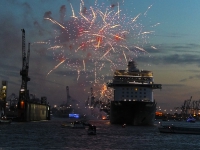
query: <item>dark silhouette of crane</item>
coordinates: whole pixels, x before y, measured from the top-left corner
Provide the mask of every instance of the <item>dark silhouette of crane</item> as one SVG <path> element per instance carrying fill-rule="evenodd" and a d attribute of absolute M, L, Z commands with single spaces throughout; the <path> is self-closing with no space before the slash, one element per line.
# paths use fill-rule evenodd
<path fill-rule="evenodd" d="M 91 101 L 90 106 L 93 107 L 94 107 L 95 103 L 95 97 L 93 92 L 93 88 L 92 87 L 90 88 L 91 92 Z"/>
<path fill-rule="evenodd" d="M 29 90 L 27 88 L 27 82 L 31 80 L 30 79 L 28 75 L 29 67 L 30 48 L 30 42 L 28 45 L 28 50 L 27 55 L 26 57 L 25 41 L 25 31 L 24 29 L 20 30 L 22 31 L 22 69 L 20 70 L 20 74 L 22 78 L 21 89 L 20 87 L 19 98 L 18 106 L 19 112 L 19 117 L 23 118 L 25 117 L 24 114 L 26 102 L 30 101 L 29 100 Z"/>
<path fill-rule="evenodd" d="M 192 97 L 191 95 L 190 99 L 184 101 L 184 103 L 181 107 L 182 113 L 186 115 L 188 114 L 188 112 L 191 108 L 190 104 L 191 102 Z"/>
<path fill-rule="evenodd" d="M 69 93 L 69 88 L 70 87 L 66 86 L 67 99 L 67 102 L 65 103 L 70 104 L 71 100 L 71 97 Z"/>
<path fill-rule="evenodd" d="M 192 97 L 191 95 L 190 99 L 184 101 L 183 105 L 180 107 L 176 107 L 173 109 L 180 109 L 181 111 L 182 117 L 186 118 L 187 117 L 192 114 L 192 115 L 196 116 L 194 115 L 199 115 L 200 107 L 200 100 L 193 100 L 192 102 Z"/>

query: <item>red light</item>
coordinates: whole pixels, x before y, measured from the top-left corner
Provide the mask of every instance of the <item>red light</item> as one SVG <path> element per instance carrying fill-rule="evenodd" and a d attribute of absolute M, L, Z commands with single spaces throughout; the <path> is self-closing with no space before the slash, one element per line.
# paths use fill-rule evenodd
<path fill-rule="evenodd" d="M 20 105 L 22 109 L 23 107 L 24 109 L 24 101 L 21 101 Z"/>

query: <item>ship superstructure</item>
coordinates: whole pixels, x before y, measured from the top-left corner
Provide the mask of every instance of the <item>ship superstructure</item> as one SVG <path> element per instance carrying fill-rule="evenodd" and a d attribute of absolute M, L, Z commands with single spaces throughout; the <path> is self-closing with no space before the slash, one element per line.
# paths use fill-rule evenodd
<path fill-rule="evenodd" d="M 156 104 L 153 98 L 153 90 L 156 89 L 161 89 L 161 84 L 156 84 L 154 83 L 153 72 L 151 71 L 143 70 L 139 70 L 136 65 L 137 64 L 133 61 L 129 61 L 131 62 L 128 62 L 128 69 L 126 70 L 116 70 L 114 73 L 113 81 L 107 84 L 107 86 L 113 88 L 114 94 L 114 101 L 111 101 L 110 120 L 111 123 L 123 123 L 135 125 L 149 125 L 153 124 L 155 118 Z"/>

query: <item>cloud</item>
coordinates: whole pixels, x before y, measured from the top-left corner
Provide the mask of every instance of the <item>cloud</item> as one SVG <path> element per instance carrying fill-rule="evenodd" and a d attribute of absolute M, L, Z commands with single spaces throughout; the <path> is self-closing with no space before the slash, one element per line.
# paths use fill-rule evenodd
<path fill-rule="evenodd" d="M 9 19 L 7 18 L 1 18 L 0 28 L 4 30 L 0 30 L 0 37 L 2 37 L 0 41 L 0 54 L 1 52 L 0 58 L 4 58 L 9 55 L 14 55 L 16 51 L 16 47 L 19 47 L 19 43 L 21 43 L 21 39 L 17 33 L 15 32 L 17 27 L 16 27 L 14 22 L 12 21 L 15 20 L 14 16 L 10 15 L 8 15 Z M 3 59 L 0 59 L 0 60 L 1 61 Z"/>
<path fill-rule="evenodd" d="M 200 73 L 200 70 L 186 70 L 184 71 L 196 73 Z"/>
<path fill-rule="evenodd" d="M 200 80 L 198 79 L 200 79 L 200 75 L 199 74 L 194 76 L 190 76 L 187 78 L 182 79 L 178 82 L 185 82 L 189 80 L 196 79 Z"/>
<path fill-rule="evenodd" d="M 198 51 L 196 49 L 200 48 L 200 45 L 199 44 L 189 43 L 188 44 L 184 44 L 180 45 L 181 44 L 177 45 L 179 44 L 174 45 L 176 44 L 172 45 L 170 46 L 172 47 L 168 47 L 173 51 L 175 51 L 179 50 L 179 52 L 191 52 L 191 49 L 193 52 L 195 48 L 196 53 Z"/>
<path fill-rule="evenodd" d="M 190 36 L 187 34 L 182 34 L 178 33 L 180 34 L 176 33 L 173 33 L 169 34 L 171 33 L 167 34 L 158 34 L 158 33 L 155 35 L 154 36 L 162 37 L 165 38 L 163 37 L 172 38 L 180 38 Z"/>
<path fill-rule="evenodd" d="M 182 87 L 186 85 L 183 84 L 162 84 L 162 87 Z"/>
<path fill-rule="evenodd" d="M 136 59 L 136 60 L 144 63 L 148 63 L 158 65 L 189 65 L 193 64 L 199 66 L 200 64 L 200 55 L 194 54 L 190 53 L 192 54 L 184 54 L 179 53 L 175 54 L 170 54 L 166 55 L 168 54 L 162 55 L 163 54 L 158 55 L 146 56 L 141 56 L 137 58 Z"/>

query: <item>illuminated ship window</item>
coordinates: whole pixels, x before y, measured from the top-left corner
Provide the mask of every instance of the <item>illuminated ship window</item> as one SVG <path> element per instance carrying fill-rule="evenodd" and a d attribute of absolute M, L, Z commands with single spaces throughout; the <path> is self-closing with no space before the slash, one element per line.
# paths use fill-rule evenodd
<path fill-rule="evenodd" d="M 136 91 L 139 89 L 135 88 L 135 92 Z"/>

